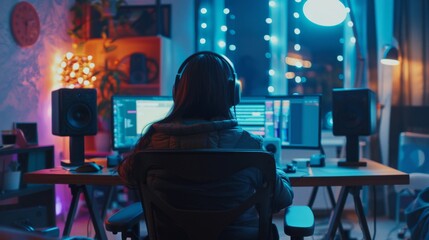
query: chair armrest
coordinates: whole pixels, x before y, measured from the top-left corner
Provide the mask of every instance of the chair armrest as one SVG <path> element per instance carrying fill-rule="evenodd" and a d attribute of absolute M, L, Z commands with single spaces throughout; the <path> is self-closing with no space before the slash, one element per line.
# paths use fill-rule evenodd
<path fill-rule="evenodd" d="M 136 202 L 124 208 L 123 208 L 114 214 L 109 217 L 105 222 L 105 226 L 108 231 L 115 233 L 121 232 L 125 232 L 126 230 L 130 229 L 137 224 L 138 224 L 141 219 L 142 219 L 143 213 L 142 203 L 140 202 Z"/>
<path fill-rule="evenodd" d="M 294 237 L 302 237 L 309 236 L 313 235 L 314 231 L 314 216 L 312 211 L 310 207 L 306 206 L 290 206 L 285 209 L 284 224 L 284 233 L 289 236 Z"/>

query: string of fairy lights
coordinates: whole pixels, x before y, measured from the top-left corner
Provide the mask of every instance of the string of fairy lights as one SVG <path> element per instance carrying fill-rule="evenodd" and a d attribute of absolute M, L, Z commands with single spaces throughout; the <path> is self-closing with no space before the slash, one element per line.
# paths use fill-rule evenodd
<path fill-rule="evenodd" d="M 301 43 L 304 28 L 302 28 L 304 14 L 302 10 L 303 6 L 306 1 L 300 0 L 269 0 L 268 7 L 272 9 L 285 6 L 286 3 L 289 8 L 293 9 L 292 15 L 287 24 L 276 22 L 282 20 L 270 15 L 274 11 L 268 11 L 268 16 L 264 19 L 270 30 L 262 36 L 269 46 L 267 51 L 264 57 L 270 61 L 273 56 L 272 48 L 282 43 L 279 41 L 287 41 L 292 44 L 285 44 L 284 50 L 286 56 L 281 60 L 285 67 L 283 68 L 276 68 L 272 66 L 267 70 L 267 76 L 269 82 L 267 91 L 270 95 L 280 91 L 276 87 L 281 86 L 272 81 L 273 78 L 277 81 L 293 81 L 295 85 L 305 84 L 308 80 L 305 73 L 313 67 L 309 53 L 310 46 L 303 46 Z M 198 12 L 197 49 L 202 50 L 213 50 L 225 53 L 237 51 L 240 46 L 236 46 L 237 33 L 235 28 L 236 16 L 229 7 L 216 7 L 214 1 L 201 1 L 199 7 Z M 272 33 L 274 23 L 285 28 L 292 28 L 287 40 L 282 39 L 282 37 Z M 337 56 L 337 62 L 343 62 L 344 58 L 342 52 L 342 47 L 345 42 L 344 38 L 341 38 L 337 41 L 342 45 L 338 48 L 340 52 Z M 345 74 L 339 74 L 338 78 L 343 80 Z M 346 26 L 353 27 L 353 23 L 348 21 Z M 356 41 L 352 36 L 350 43 Z M 277 76 L 285 76 L 280 78 Z"/>
<path fill-rule="evenodd" d="M 233 26 L 236 16 L 232 14 L 230 8 L 224 7 L 221 11 L 220 16 L 223 16 L 224 20 L 219 22 L 221 23 L 216 26 L 217 21 L 214 21 L 215 15 L 220 14 L 212 11 L 216 9 L 209 8 L 208 4 L 204 5 L 204 4 L 199 8 L 198 25 L 199 26 L 198 33 L 198 49 L 203 50 L 208 50 L 212 48 L 218 48 L 223 50 L 236 51 L 237 47 L 234 43 L 227 43 L 225 34 L 229 34 L 228 39 L 233 39 L 236 34 L 236 31 Z M 227 21 L 229 24 L 227 25 Z"/>

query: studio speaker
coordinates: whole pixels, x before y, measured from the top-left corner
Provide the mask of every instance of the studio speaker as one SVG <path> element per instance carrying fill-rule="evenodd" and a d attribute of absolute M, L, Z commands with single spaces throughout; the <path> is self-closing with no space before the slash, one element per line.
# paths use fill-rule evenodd
<path fill-rule="evenodd" d="M 373 134 L 376 129 L 376 100 L 375 93 L 369 89 L 341 89 L 333 89 L 332 95 L 333 99 L 333 109 L 332 113 L 333 125 L 333 134 L 337 136 L 367 136 Z"/>
<path fill-rule="evenodd" d="M 130 56 L 130 57 L 129 80 L 131 84 L 141 84 L 148 83 L 148 74 L 147 63 L 147 59 L 145 55 L 141 53 L 135 53 Z"/>
<path fill-rule="evenodd" d="M 95 135 L 97 132 L 97 94 L 96 89 L 69 89 L 64 88 L 53 91 L 51 95 L 52 99 L 52 134 L 59 136 L 78 136 Z"/>
<path fill-rule="evenodd" d="M 276 162 L 276 165 L 280 165 L 281 163 L 281 142 L 280 138 L 264 138 L 263 141 L 263 146 L 264 150 L 273 154 Z"/>

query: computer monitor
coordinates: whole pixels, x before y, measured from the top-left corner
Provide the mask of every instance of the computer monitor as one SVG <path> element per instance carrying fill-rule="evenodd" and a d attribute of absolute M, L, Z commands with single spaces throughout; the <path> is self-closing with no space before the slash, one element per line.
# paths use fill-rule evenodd
<path fill-rule="evenodd" d="M 155 96 L 120 96 L 116 95 L 112 97 L 112 148 L 115 150 L 124 152 L 129 150 L 134 147 L 140 137 L 147 127 L 151 124 L 165 117 L 170 111 L 173 104 L 173 100 L 171 97 Z"/>
<path fill-rule="evenodd" d="M 320 117 L 321 113 L 320 106 L 320 95 L 290 95 L 288 96 L 267 96 L 265 100 L 266 111 L 265 116 L 265 137 L 271 137 L 280 138 L 282 148 L 302 148 L 319 149 L 321 145 L 320 143 L 321 133 L 321 124 Z"/>
<path fill-rule="evenodd" d="M 235 106 L 235 113 L 237 120 L 239 126 L 245 130 L 254 134 L 264 137 L 265 135 L 265 97 L 242 97 L 239 104 Z"/>

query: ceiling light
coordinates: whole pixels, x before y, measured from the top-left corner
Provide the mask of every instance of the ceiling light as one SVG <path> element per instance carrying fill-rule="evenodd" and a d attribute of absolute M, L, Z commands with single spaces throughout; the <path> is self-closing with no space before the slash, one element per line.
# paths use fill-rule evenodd
<path fill-rule="evenodd" d="M 304 15 L 312 22 L 319 25 L 324 26 L 333 26 L 337 25 L 341 23 L 345 20 L 347 14 L 347 10 L 342 2 L 338 0 L 307 0 L 304 4 L 303 9 Z"/>

